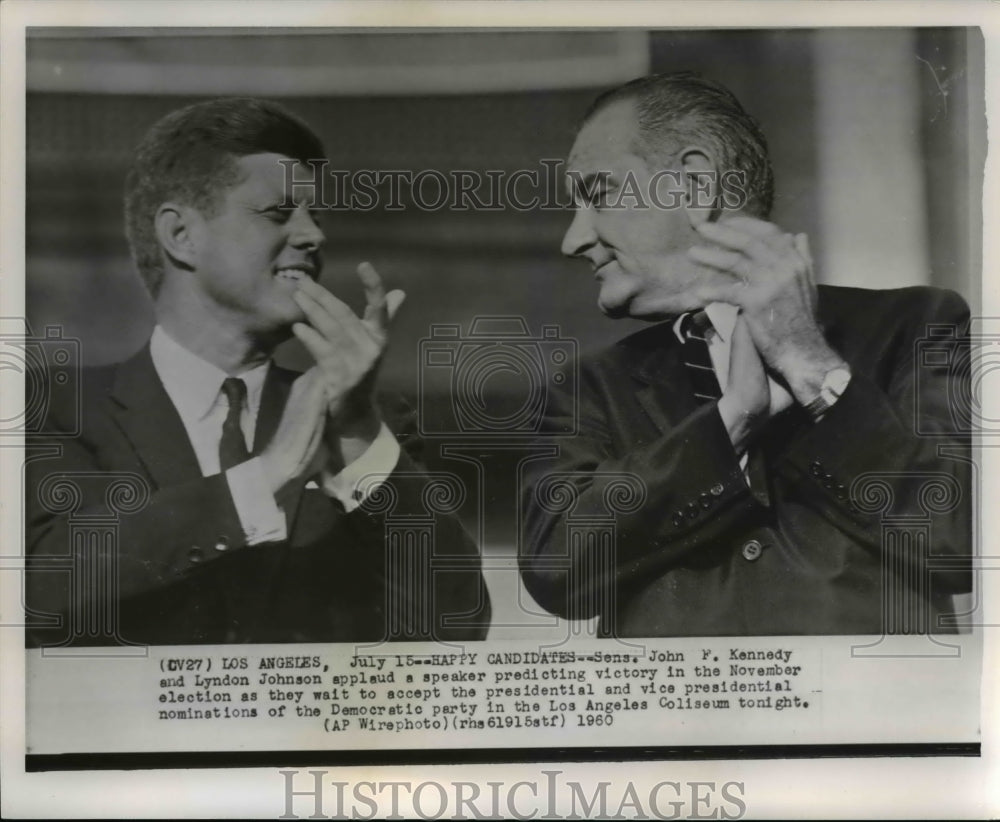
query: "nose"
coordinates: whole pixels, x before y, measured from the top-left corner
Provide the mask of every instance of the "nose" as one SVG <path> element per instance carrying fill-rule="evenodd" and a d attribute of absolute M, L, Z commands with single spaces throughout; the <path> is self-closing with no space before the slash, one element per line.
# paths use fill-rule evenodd
<path fill-rule="evenodd" d="M 596 243 L 598 238 L 593 223 L 593 209 L 588 206 L 577 206 L 574 213 L 573 219 L 564 236 L 561 247 L 561 254 L 571 257 L 581 255 Z"/>
<path fill-rule="evenodd" d="M 313 213 L 303 205 L 295 209 L 289 221 L 290 229 L 290 242 L 294 247 L 307 249 L 311 251 L 318 251 L 326 241 L 325 234 L 317 223 Z"/>

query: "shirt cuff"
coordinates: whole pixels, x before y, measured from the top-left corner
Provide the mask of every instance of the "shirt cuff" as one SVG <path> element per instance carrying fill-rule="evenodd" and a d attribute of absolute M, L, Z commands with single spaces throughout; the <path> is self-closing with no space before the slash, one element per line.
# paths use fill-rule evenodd
<path fill-rule="evenodd" d="M 228 469 L 225 473 L 230 492 L 248 545 L 254 545 L 266 542 L 286 540 L 287 536 L 285 516 L 276 503 L 267 481 L 260 459 L 254 458 Z"/>
<path fill-rule="evenodd" d="M 383 422 L 379 432 L 368 448 L 357 459 L 346 466 L 336 476 L 324 471 L 322 478 L 322 488 L 326 494 L 339 500 L 348 513 L 358 508 L 371 493 L 383 483 L 379 481 L 371 482 L 372 475 L 382 475 L 382 482 L 395 470 L 401 451 L 399 444 L 389 428 Z M 368 480 L 363 486 L 359 483 L 364 479 Z"/>

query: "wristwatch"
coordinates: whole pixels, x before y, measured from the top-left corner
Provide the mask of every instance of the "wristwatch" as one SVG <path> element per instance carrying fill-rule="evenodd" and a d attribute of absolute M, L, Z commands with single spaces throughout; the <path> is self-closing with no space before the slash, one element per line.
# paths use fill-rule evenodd
<path fill-rule="evenodd" d="M 846 390 L 851 378 L 851 373 L 848 367 L 842 365 L 827 372 L 822 383 L 818 396 L 807 404 L 805 408 L 812 418 L 817 421 L 833 406 Z"/>

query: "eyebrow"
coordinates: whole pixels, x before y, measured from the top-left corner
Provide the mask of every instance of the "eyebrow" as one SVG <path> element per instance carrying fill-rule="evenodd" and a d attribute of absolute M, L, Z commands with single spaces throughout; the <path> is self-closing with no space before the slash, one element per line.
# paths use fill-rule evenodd
<path fill-rule="evenodd" d="M 267 205 L 263 207 L 266 209 L 277 208 L 284 211 L 289 211 L 297 209 L 304 206 L 310 211 L 320 209 L 321 206 L 317 198 L 308 198 L 304 196 L 288 196 L 279 194 L 277 195 L 269 195 L 266 199 Z"/>
<path fill-rule="evenodd" d="M 253 199 L 247 202 L 247 206 L 256 211 L 263 212 L 276 209 L 282 209 L 283 201 L 278 198 L 269 197 L 267 198 Z"/>

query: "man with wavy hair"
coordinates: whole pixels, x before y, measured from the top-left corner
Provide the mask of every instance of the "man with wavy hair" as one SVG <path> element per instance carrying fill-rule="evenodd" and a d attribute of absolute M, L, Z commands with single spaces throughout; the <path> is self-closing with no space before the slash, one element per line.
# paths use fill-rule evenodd
<path fill-rule="evenodd" d="M 248 98 L 210 100 L 171 112 L 152 127 L 139 145 L 125 185 L 126 229 L 134 261 L 153 299 L 157 324 L 148 343 L 126 363 L 84 371 L 81 435 L 58 439 L 59 458 L 33 461 L 28 466 L 28 548 L 36 567 L 28 575 L 28 608 L 38 614 L 82 614 L 117 609 L 117 638 L 80 631 L 70 639 L 81 644 L 120 641 L 157 644 L 414 639 L 475 639 L 484 636 L 490 608 L 479 569 L 478 551 L 455 518 L 439 517 L 433 547 L 386 545 L 384 511 L 365 503 L 386 482 L 399 515 L 421 510 L 427 480 L 408 454 L 415 444 L 406 420 L 384 419 L 374 395 L 375 375 L 403 292 L 386 291 L 371 264 L 357 267 L 368 303 L 362 318 L 320 285 L 324 234 L 318 223 L 314 189 L 292 184 L 326 156 L 318 138 L 303 122 L 277 104 Z M 55 475 L 81 476 L 102 472 L 131 474 L 150 490 L 147 504 L 118 518 L 117 576 L 111 590 L 94 590 L 65 573 L 46 573 L 43 562 L 70 551 L 70 517 L 46 504 L 44 482 Z M 272 363 L 274 347 L 295 335 L 315 361 L 301 376 Z M 103 500 L 83 480 L 79 514 L 101 513 Z M 71 430 L 73 409 L 55 407 L 45 430 Z M 29 628 L 29 642 L 65 642 L 65 629 Z M 442 570 L 442 556 L 461 566 Z"/>

